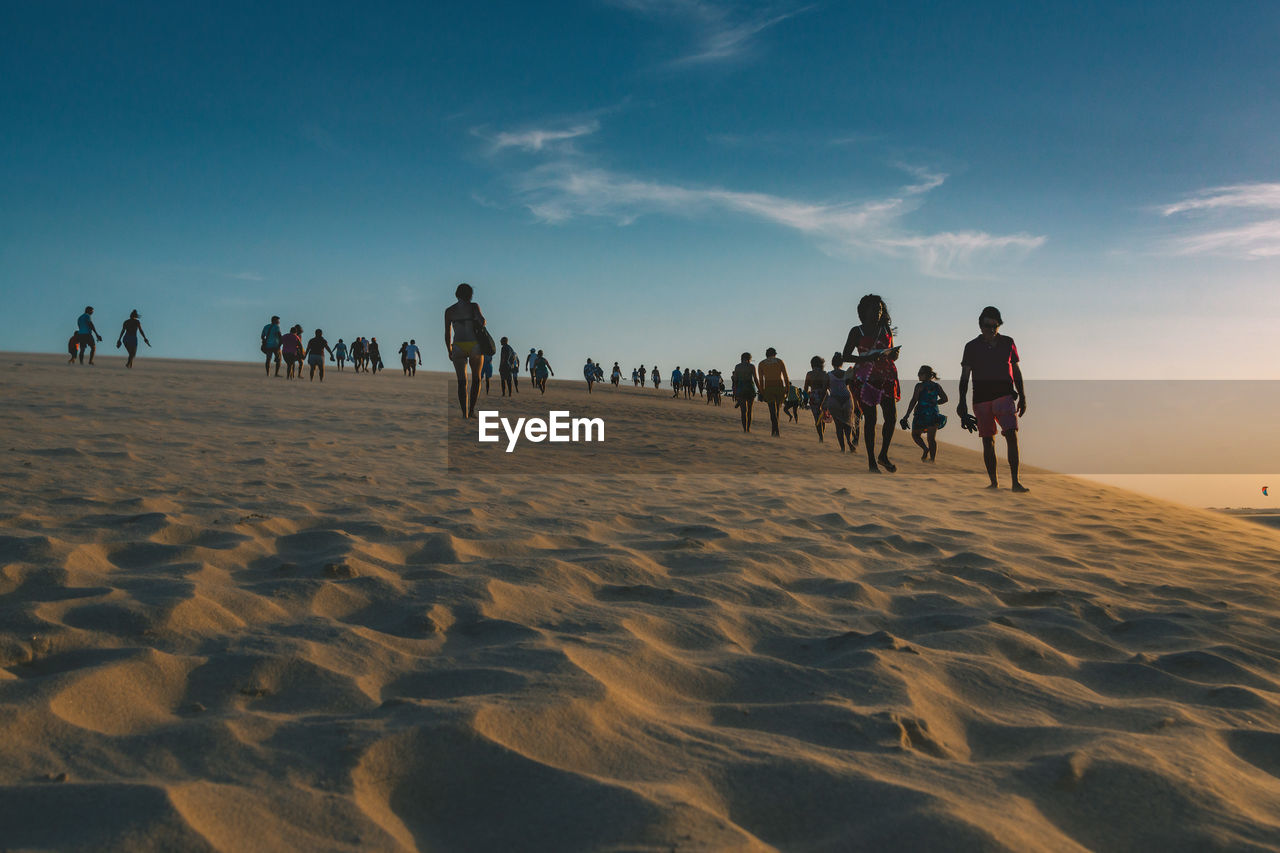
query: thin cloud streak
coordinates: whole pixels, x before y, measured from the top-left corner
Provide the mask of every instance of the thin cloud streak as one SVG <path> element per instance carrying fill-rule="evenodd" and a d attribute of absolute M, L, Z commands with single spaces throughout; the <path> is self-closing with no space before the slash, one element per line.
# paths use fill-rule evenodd
<path fill-rule="evenodd" d="M 1240 227 L 1215 230 L 1175 238 L 1169 245 L 1174 255 L 1224 254 L 1247 259 L 1260 259 L 1280 256 L 1280 219 L 1270 219 Z"/>
<path fill-rule="evenodd" d="M 1213 254 L 1253 260 L 1280 256 L 1280 218 L 1257 219 L 1261 212 L 1280 210 L 1280 183 L 1257 182 L 1224 186 L 1198 191 L 1177 202 L 1158 208 L 1163 217 L 1192 216 L 1202 224 L 1199 230 L 1183 233 L 1167 241 L 1164 247 L 1169 253 L 1179 256 Z"/>
<path fill-rule="evenodd" d="M 760 10 L 744 19 L 736 13 L 740 6 L 718 4 L 701 0 L 615 0 L 613 4 L 648 17 L 675 18 L 694 31 L 697 44 L 691 52 L 668 63 L 671 68 L 719 62 L 734 58 L 748 51 L 754 38 L 762 32 L 812 7 L 806 6 L 786 11 Z"/>
<path fill-rule="evenodd" d="M 567 127 L 554 129 L 534 128 L 516 132 L 500 132 L 489 141 L 494 152 L 509 148 L 516 148 L 530 152 L 540 152 L 557 144 L 593 134 L 599 131 L 600 125 L 598 121 L 592 120 Z M 484 136 L 478 129 L 473 129 L 473 133 Z"/>
<path fill-rule="evenodd" d="M 937 277 L 965 277 L 975 263 L 991 255 L 1028 252 L 1044 244 L 1046 237 L 1027 235 L 993 235 L 978 231 L 948 232 L 931 235 L 911 234 L 900 227 L 900 219 L 920 205 L 922 195 L 942 184 L 947 176 L 913 168 L 917 181 L 895 196 L 858 202 L 834 204 L 812 203 L 774 195 L 713 188 L 696 188 L 646 181 L 567 161 L 537 167 L 524 175 L 519 186 L 530 210 L 542 222 L 557 224 L 582 216 L 614 219 L 620 225 L 629 225 L 641 216 L 654 213 L 689 217 L 721 211 L 745 215 L 814 237 L 829 251 L 846 254 L 868 252 L 914 258 L 924 273 Z"/>
<path fill-rule="evenodd" d="M 1179 202 L 1162 207 L 1161 211 L 1164 217 L 1197 210 L 1258 209 L 1280 209 L 1280 183 L 1254 183 L 1220 187 L 1200 191 Z"/>

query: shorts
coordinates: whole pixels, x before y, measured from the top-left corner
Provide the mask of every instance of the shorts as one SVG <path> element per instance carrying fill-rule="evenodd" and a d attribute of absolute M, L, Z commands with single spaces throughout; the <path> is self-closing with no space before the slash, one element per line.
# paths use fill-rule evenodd
<path fill-rule="evenodd" d="M 324 362 L 323 354 L 313 354 L 307 357 L 307 363 L 312 366 L 323 366 Z"/>
<path fill-rule="evenodd" d="M 92 333 L 78 333 L 78 340 L 82 347 L 95 348 L 95 341 Z"/>
<path fill-rule="evenodd" d="M 855 416 L 855 409 L 852 396 L 836 396 L 832 395 L 826 397 L 820 407 L 827 412 L 835 422 L 853 427 Z"/>
<path fill-rule="evenodd" d="M 763 402 L 775 404 L 781 404 L 785 401 L 786 389 L 779 385 L 761 389 L 760 395 Z"/>
<path fill-rule="evenodd" d="M 991 401 L 975 403 L 973 412 L 978 424 L 978 436 L 985 438 L 994 436 L 998 425 L 1002 434 L 1018 430 L 1016 409 L 1013 397 L 1009 394 Z"/>

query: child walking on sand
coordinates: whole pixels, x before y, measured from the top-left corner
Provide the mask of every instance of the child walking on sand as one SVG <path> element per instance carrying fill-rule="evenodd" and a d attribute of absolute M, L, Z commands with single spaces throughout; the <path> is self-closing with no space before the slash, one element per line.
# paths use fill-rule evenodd
<path fill-rule="evenodd" d="M 937 374 L 929 365 L 922 365 L 918 372 L 919 381 L 915 388 L 912 398 L 900 423 L 903 430 L 908 429 L 909 417 L 913 442 L 923 450 L 921 461 L 935 462 L 937 452 L 936 431 L 946 426 L 947 417 L 939 411 L 939 405 L 948 402 L 948 397 L 940 385 L 936 382 Z"/>

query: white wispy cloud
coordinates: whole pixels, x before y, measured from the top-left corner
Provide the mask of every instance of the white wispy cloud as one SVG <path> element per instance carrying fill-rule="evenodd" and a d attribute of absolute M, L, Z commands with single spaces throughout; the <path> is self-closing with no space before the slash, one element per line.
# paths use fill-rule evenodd
<path fill-rule="evenodd" d="M 1227 186 L 1202 190 L 1192 194 L 1184 199 L 1161 208 L 1162 215 L 1168 216 L 1193 211 L 1233 209 L 1280 209 L 1280 183 L 1253 183 Z"/>
<path fill-rule="evenodd" d="M 1222 254 L 1249 259 L 1258 259 L 1280 256 L 1280 219 L 1268 219 L 1237 227 L 1216 229 L 1181 235 L 1170 241 L 1169 247 L 1175 255 L 1211 254 Z"/>
<path fill-rule="evenodd" d="M 688 52 L 670 62 L 670 66 L 705 64 L 731 59 L 746 52 L 757 34 L 811 8 L 807 6 L 782 9 L 776 7 L 752 8 L 750 3 L 717 3 L 706 0 L 612 0 L 613 4 L 648 17 L 673 20 L 692 33 L 693 45 Z"/>
<path fill-rule="evenodd" d="M 1158 208 L 1163 217 L 1175 217 L 1188 223 L 1181 232 L 1167 241 L 1163 247 L 1174 255 L 1216 254 L 1249 259 L 1256 259 L 1280 256 L 1280 220 L 1274 212 L 1280 210 L 1280 183 L 1259 182 L 1210 188 L 1193 193 L 1178 201 Z"/>
<path fill-rule="evenodd" d="M 999 255 L 1024 254 L 1044 244 L 1045 237 L 1025 234 L 995 235 L 980 231 L 948 232 L 928 235 L 912 233 L 901 224 L 904 216 L 919 207 L 923 196 L 944 182 L 947 176 L 919 169 L 910 169 L 916 180 L 893 195 L 854 202 L 817 203 L 770 194 L 685 186 L 644 180 L 566 159 L 534 168 L 522 176 L 518 187 L 533 215 L 546 223 L 560 223 L 582 216 L 610 218 L 624 226 L 649 213 L 689 217 L 725 212 L 743 215 L 787 228 L 814 238 L 828 251 L 843 253 L 873 253 L 914 258 L 924 273 L 939 277 L 960 277 L 973 274 L 976 265 Z"/>
<path fill-rule="evenodd" d="M 485 137 L 484 131 L 478 128 L 472 130 L 476 135 L 488 138 L 493 152 L 509 148 L 516 148 L 530 152 L 540 152 L 561 143 L 596 133 L 600 127 L 599 122 L 594 119 L 582 122 L 561 127 L 539 128 L 529 128 L 518 131 L 508 131 L 500 132 L 491 137 Z"/>

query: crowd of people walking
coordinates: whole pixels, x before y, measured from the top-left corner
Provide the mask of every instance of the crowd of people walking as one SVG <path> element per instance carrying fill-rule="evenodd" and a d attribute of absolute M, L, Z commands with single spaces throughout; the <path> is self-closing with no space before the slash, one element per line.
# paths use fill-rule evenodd
<path fill-rule="evenodd" d="M 744 434 L 751 432 L 755 402 L 763 402 L 769 411 L 771 436 L 780 436 L 782 417 L 798 424 L 802 407 L 810 410 L 819 443 L 824 442 L 828 426 L 834 429 L 840 451 L 856 453 L 861 439 L 870 473 L 897 472 L 889 452 L 896 429 L 909 430 L 914 444 L 922 450 L 921 461 L 935 462 L 938 449 L 935 434 L 949 422 L 939 407 L 950 401 L 931 365 L 921 365 L 905 414 L 899 419 L 896 411 L 902 396 L 897 366 L 902 346 L 894 344 L 895 329 L 886 302 L 877 294 L 866 294 L 856 306 L 858 323 L 850 329 L 843 347 L 832 354 L 829 367 L 821 355 L 813 356 L 802 386 L 795 385 L 776 349 L 770 346 L 758 365 L 746 351 L 731 373 L 727 389 L 719 370 L 676 366 L 669 375 L 672 398 L 705 398 L 706 404 L 720 405 L 722 393 L 733 396 Z M 1018 419 L 1026 413 L 1026 395 L 1015 343 L 998 331 L 1003 323 L 999 310 L 988 305 L 979 316 L 980 334 L 963 347 L 958 412 L 963 428 L 980 435 L 991 488 L 998 488 L 995 437 L 998 430 L 1005 438 L 1013 491 L 1028 491 L 1019 479 Z M 455 293 L 458 300 L 445 311 L 445 344 L 456 371 L 459 403 L 464 417 L 474 417 L 480 382 L 488 376 L 480 372 L 483 359 L 492 357 L 494 346 L 470 285 L 462 284 Z M 505 336 L 498 357 L 504 396 L 513 393 L 521 361 Z M 554 374 L 542 349 L 531 348 L 523 363 L 540 392 L 545 393 L 547 377 Z M 661 389 L 662 374 L 657 364 L 647 370 L 643 365 L 631 369 L 632 387 Z M 582 369 L 589 394 L 605 379 L 602 362 L 588 357 Z M 615 361 L 608 377 L 615 391 L 620 387 L 622 369 Z M 973 413 L 969 411 L 967 400 L 970 380 L 973 384 Z"/>
<path fill-rule="evenodd" d="M 706 405 L 720 406 L 722 395 L 732 396 L 744 434 L 751 432 L 756 401 L 768 407 L 771 436 L 781 436 L 782 418 L 798 424 L 802 408 L 810 411 L 819 444 L 833 428 L 840 452 L 856 452 L 861 439 L 870 472 L 897 471 L 889 452 L 896 429 L 908 430 L 925 463 L 937 460 L 937 434 L 949 421 L 939 408 L 950 401 L 931 365 L 922 365 L 905 412 L 899 420 L 896 409 L 902 398 L 897 366 L 900 353 L 888 307 L 879 294 L 866 294 L 856 306 L 858 323 L 850 329 L 843 348 L 832 353 L 829 370 L 825 358 L 814 354 L 801 386 L 792 383 L 786 364 L 772 346 L 758 364 L 744 351 L 727 382 L 719 370 L 676 366 L 669 375 L 671 398 L 704 399 Z M 1012 338 L 999 333 L 1004 321 L 998 309 L 987 305 L 978 316 L 979 335 L 963 345 L 957 410 L 962 428 L 979 435 L 991 488 L 998 488 L 995 434 L 1004 435 L 1013 491 L 1028 491 L 1019 479 L 1018 422 L 1028 408 L 1017 348 Z M 445 310 L 444 347 L 456 371 L 458 402 L 465 418 L 474 417 L 481 386 L 488 396 L 495 358 L 498 363 L 501 396 L 518 394 L 522 360 L 506 336 L 496 345 L 469 283 L 456 287 L 456 302 Z M 304 363 L 310 380 L 324 380 L 326 359 L 341 371 L 349 364 L 354 372 L 376 374 L 384 368 L 377 338 L 361 336 L 331 346 L 319 328 L 305 341 L 300 323 L 283 332 L 277 315 L 259 333 L 266 376 L 280 376 L 283 361 L 286 379 L 302 379 Z M 103 340 L 93 321 L 94 307 L 86 306 L 68 343 L 69 363 L 95 364 L 96 344 Z M 116 346 L 127 351 L 126 367 L 133 368 L 139 339 L 151 347 L 136 308 L 123 322 Z M 531 347 L 522 364 L 541 395 L 554 371 L 543 349 Z M 413 377 L 424 360 L 415 339 L 402 342 L 398 351 L 404 376 Z M 663 375 L 657 364 L 648 369 L 643 364 L 631 370 L 632 387 L 661 389 Z M 589 394 L 605 380 L 605 369 L 597 359 L 587 358 L 582 370 Z M 620 388 L 623 370 L 615 360 L 608 379 L 614 391 Z M 968 401 L 972 382 L 972 412 Z"/>

